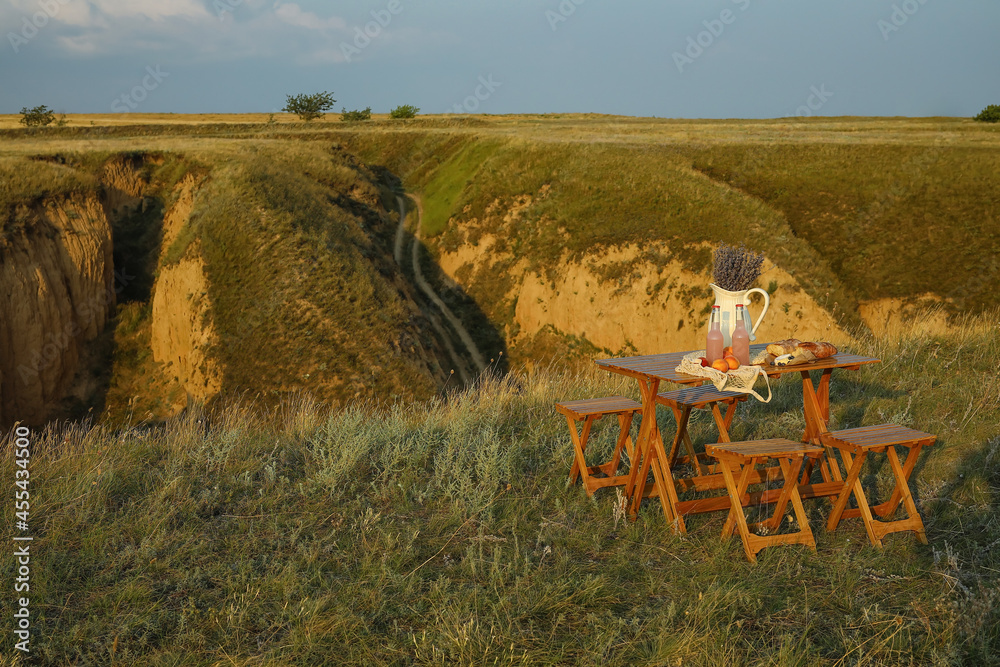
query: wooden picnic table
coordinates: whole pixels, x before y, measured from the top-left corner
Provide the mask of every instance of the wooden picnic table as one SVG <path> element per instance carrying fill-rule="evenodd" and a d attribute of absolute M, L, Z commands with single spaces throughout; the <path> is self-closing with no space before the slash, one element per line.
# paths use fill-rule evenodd
<path fill-rule="evenodd" d="M 690 351 L 597 360 L 595 364 L 608 371 L 636 379 L 639 384 L 642 406 L 642 420 L 636 444 L 636 460 L 632 461 L 625 494 L 631 516 L 637 513 L 643 497 L 659 496 L 666 520 L 675 524 L 680 532 L 686 532 L 683 516 L 690 514 L 729 509 L 728 496 L 679 501 L 678 491 L 701 491 L 725 488 L 725 480 L 719 467 L 714 465 L 707 475 L 676 479 L 672 468 L 676 452 L 666 453 L 656 421 L 656 398 L 661 382 L 665 381 L 685 385 L 699 385 L 706 382 L 705 378 L 676 372 L 676 368 Z M 838 495 L 844 488 L 844 481 L 832 451 L 821 442 L 820 436 L 829 433 L 829 381 L 834 369 L 859 370 L 862 365 L 878 363 L 879 359 L 844 353 L 838 353 L 828 358 L 791 366 L 767 366 L 764 370 L 769 377 L 775 378 L 787 373 L 799 373 L 802 379 L 805 426 L 801 442 L 825 447 L 827 454 L 820 464 L 823 482 L 814 484 L 808 483 L 813 470 L 811 461 L 806 464 L 799 489 L 802 498 Z M 779 488 L 750 495 L 750 502 L 775 502 L 781 493 Z M 765 482 L 780 475 L 780 468 L 771 470 L 753 471 L 749 483 Z M 751 357 L 766 349 L 766 344 L 751 345 Z M 646 479 L 651 471 L 654 477 L 653 488 L 647 489 Z M 811 371 L 821 371 L 817 384 L 813 383 Z M 728 442 L 728 435 L 722 432 L 720 439 Z"/>

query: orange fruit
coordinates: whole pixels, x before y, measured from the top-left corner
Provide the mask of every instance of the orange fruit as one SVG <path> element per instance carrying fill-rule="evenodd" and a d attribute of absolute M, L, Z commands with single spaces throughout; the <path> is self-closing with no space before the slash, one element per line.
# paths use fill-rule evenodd
<path fill-rule="evenodd" d="M 729 369 L 736 369 L 740 367 L 740 363 L 736 357 L 730 355 L 725 357 L 724 359 L 727 363 Z"/>
<path fill-rule="evenodd" d="M 732 346 L 726 346 L 723 350 L 723 357 L 734 356 L 733 354 L 733 350 Z"/>
<path fill-rule="evenodd" d="M 723 359 L 719 359 L 712 363 L 712 368 L 721 372 L 727 372 L 730 368 L 728 362 Z"/>

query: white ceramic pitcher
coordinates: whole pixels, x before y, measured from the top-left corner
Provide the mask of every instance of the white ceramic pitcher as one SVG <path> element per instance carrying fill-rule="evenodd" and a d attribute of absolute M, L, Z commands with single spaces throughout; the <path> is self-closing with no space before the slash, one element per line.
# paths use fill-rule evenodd
<path fill-rule="evenodd" d="M 731 334 L 736 325 L 736 304 L 744 304 L 746 316 L 749 316 L 749 293 L 758 292 L 764 297 L 764 307 L 749 333 L 751 342 L 756 340 L 755 333 L 768 309 L 770 302 L 769 294 L 761 288 L 753 288 L 743 291 L 727 291 L 710 282 L 710 286 L 714 290 L 716 299 L 715 305 L 720 306 L 721 316 L 721 328 L 724 339 L 724 345 L 728 346 L 732 344 Z"/>

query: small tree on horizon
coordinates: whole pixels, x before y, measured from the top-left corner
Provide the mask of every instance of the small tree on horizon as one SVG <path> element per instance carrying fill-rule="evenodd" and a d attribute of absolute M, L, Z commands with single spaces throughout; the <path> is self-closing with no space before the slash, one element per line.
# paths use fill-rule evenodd
<path fill-rule="evenodd" d="M 301 119 L 307 122 L 324 116 L 324 112 L 332 108 L 335 102 L 330 92 L 321 92 L 312 94 L 287 95 L 286 105 L 282 110 L 289 113 L 294 113 Z"/>
<path fill-rule="evenodd" d="M 48 109 L 46 105 L 41 105 L 30 109 L 24 106 L 21 110 L 22 117 L 19 122 L 27 127 L 38 126 L 47 126 L 55 121 L 55 117 L 53 111 Z"/>
<path fill-rule="evenodd" d="M 1000 122 L 1000 105 L 989 105 L 981 111 L 978 115 L 974 117 L 974 120 L 984 122 L 989 122 L 993 123 Z"/>
<path fill-rule="evenodd" d="M 421 109 L 411 105 L 400 105 L 390 111 L 390 117 L 394 119 L 407 119 L 414 118 Z"/>
<path fill-rule="evenodd" d="M 346 108 L 342 108 L 341 120 L 346 122 L 371 120 L 371 108 L 369 107 L 363 110 L 357 110 L 347 111 Z"/>

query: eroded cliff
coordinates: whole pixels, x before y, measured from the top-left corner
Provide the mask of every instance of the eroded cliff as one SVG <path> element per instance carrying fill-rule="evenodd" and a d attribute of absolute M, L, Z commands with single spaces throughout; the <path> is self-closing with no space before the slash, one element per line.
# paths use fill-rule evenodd
<path fill-rule="evenodd" d="M 114 310 L 116 298 L 112 253 L 112 231 L 97 193 L 56 198 L 18 207 L 13 214 L 16 224 L 8 224 L 0 248 L 0 424 L 8 425 L 16 421 L 40 423 L 52 415 L 70 390 L 86 345 L 102 333 Z"/>

